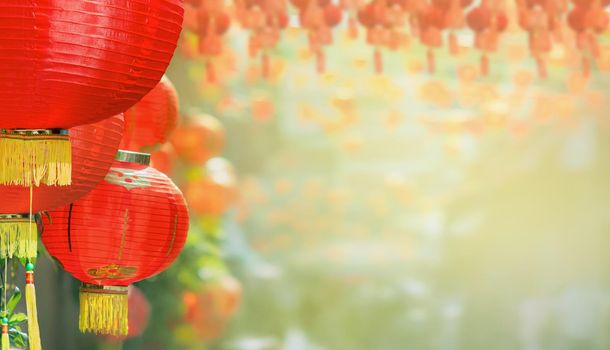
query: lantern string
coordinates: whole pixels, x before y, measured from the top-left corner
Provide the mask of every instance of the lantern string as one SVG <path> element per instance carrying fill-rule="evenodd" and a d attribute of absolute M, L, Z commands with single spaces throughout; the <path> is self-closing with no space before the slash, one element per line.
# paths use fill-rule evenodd
<path fill-rule="evenodd" d="M 8 256 L 5 256 L 5 266 L 3 286 L 3 305 L 4 303 L 2 318 L 2 329 L 1 342 L 2 350 L 9 350 L 10 346 L 10 341 L 8 331 L 8 323 L 7 300 L 7 293 L 6 295 L 8 272 Z"/>
<path fill-rule="evenodd" d="M 29 347 L 30 350 L 40 350 L 41 346 L 39 326 L 37 315 L 37 308 L 36 295 L 34 283 L 34 265 L 28 257 L 26 265 L 26 284 L 25 288 L 26 308 L 28 325 Z M 32 228 L 33 212 L 32 208 L 33 198 L 33 188 L 30 184 L 30 195 L 29 222 L 30 220 L 29 235 L 30 243 L 32 244 L 35 251 L 37 252 L 37 240 L 34 240 L 32 234 Z"/>

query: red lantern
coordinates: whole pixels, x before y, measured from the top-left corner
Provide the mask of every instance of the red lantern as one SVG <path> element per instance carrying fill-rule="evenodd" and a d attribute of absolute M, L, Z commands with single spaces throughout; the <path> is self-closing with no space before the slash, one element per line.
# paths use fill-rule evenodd
<path fill-rule="evenodd" d="M 185 118 L 184 122 L 176 129 L 172 137 L 171 142 L 179 158 L 186 163 L 190 165 L 200 165 L 204 163 L 209 159 L 220 154 L 224 145 L 224 128 L 220 122 L 215 118 L 206 114 L 202 114 Z"/>
<path fill-rule="evenodd" d="M 119 337 L 108 337 L 108 339 L 115 341 L 123 341 L 127 339 L 140 336 L 144 332 L 148 325 L 151 309 L 150 303 L 140 289 L 132 285 L 128 286 L 128 326 L 129 330 L 127 336 Z"/>
<path fill-rule="evenodd" d="M 0 59 L 0 127 L 5 132 L 0 135 L 0 162 L 3 166 L 0 176 L 0 183 L 30 186 L 29 184 L 70 185 L 70 149 L 67 136 L 21 130 L 63 129 L 104 119 L 122 112 L 139 100 L 158 82 L 172 57 L 181 29 L 183 10 L 181 0 L 123 0 L 42 0 L 38 1 L 6 0 L 0 3 L 0 45 L 3 53 Z M 31 176 L 31 168 L 37 168 L 36 176 Z"/>
<path fill-rule="evenodd" d="M 64 206 L 80 198 L 89 192 L 103 179 L 113 162 L 123 131 L 123 115 L 118 115 L 93 124 L 79 126 L 69 129 L 70 133 L 73 163 L 72 168 L 72 184 L 68 186 L 49 186 L 42 184 L 38 187 L 8 186 L 0 186 L 0 195 L 4 200 L 0 202 L 0 240 L 3 244 L 0 253 L 1 257 L 16 255 L 21 258 L 25 257 L 34 258 L 36 254 L 36 234 L 31 240 L 25 238 L 30 232 L 28 225 L 32 225 L 27 215 L 10 215 L 14 214 L 35 213 Z M 28 247 L 20 247 L 22 242 L 31 241 Z M 13 239 L 8 239 L 12 235 Z"/>
<path fill-rule="evenodd" d="M 143 151 L 149 151 L 166 142 L 176 126 L 178 115 L 178 97 L 175 88 L 169 79 L 164 76 L 158 84 L 141 100 L 125 112 L 125 131 L 121 145 L 121 149 L 140 152 Z"/>
<path fill-rule="evenodd" d="M 237 187 L 235 173 L 232 165 L 225 158 L 216 157 L 207 161 L 203 170 L 203 174 L 200 179 L 189 182 L 185 190 L 185 196 L 192 212 L 199 215 L 210 215 L 215 216 L 222 215 L 235 201 L 237 194 Z"/>
<path fill-rule="evenodd" d="M 65 208 L 50 212 L 51 222 L 46 223 L 42 239 L 49 253 L 61 262 L 64 269 L 82 282 L 80 304 L 80 328 L 82 332 L 90 331 L 103 334 L 128 335 L 127 316 L 127 286 L 131 283 L 147 278 L 164 270 L 177 256 L 185 242 L 188 228 L 188 214 L 182 194 L 167 176 L 148 166 L 149 158 L 148 154 L 119 151 L 116 160 L 105 179 L 89 194 Z"/>
<path fill-rule="evenodd" d="M 241 299 L 242 289 L 238 280 L 231 276 L 227 275 L 213 282 L 206 283 L 203 288 L 199 293 L 187 292 L 183 294 L 183 303 L 185 307 L 185 321 L 192 325 L 197 336 L 201 339 L 207 341 L 211 340 L 221 335 L 224 329 L 226 322 L 234 315 L 238 308 Z"/>
<path fill-rule="evenodd" d="M 171 176 L 172 170 L 174 166 L 176 155 L 175 151 L 173 147 L 170 143 L 166 143 L 158 150 L 151 153 L 151 166 L 169 176 Z"/>

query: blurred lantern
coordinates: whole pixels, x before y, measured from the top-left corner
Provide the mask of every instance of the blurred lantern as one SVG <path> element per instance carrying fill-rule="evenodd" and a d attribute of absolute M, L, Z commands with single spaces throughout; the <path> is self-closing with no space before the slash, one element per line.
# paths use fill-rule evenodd
<path fill-rule="evenodd" d="M 197 52 L 206 60 L 206 73 L 208 82 L 215 82 L 217 77 L 213 62 L 215 58 L 220 56 L 223 51 L 223 37 L 230 28 L 231 20 L 223 1 L 213 0 L 203 0 L 193 4 L 185 4 L 185 25 L 186 29 L 196 34 L 197 40 Z"/>
<path fill-rule="evenodd" d="M 609 28 L 610 18 L 604 7 L 610 5 L 610 2 L 598 0 L 573 0 L 574 6 L 567 16 L 567 22 L 570 27 L 576 34 L 576 45 L 582 56 L 582 71 L 584 76 L 588 77 L 590 70 L 590 64 L 591 56 L 597 59 L 600 55 L 599 45 L 597 41 L 596 35 L 603 33 Z"/>
<path fill-rule="evenodd" d="M 358 14 L 358 19 L 361 24 L 366 27 L 367 43 L 374 47 L 373 60 L 375 71 L 380 74 L 383 70 L 383 61 L 380 48 L 385 47 L 394 50 L 398 48 L 404 41 L 403 33 L 400 31 L 406 22 L 406 17 L 413 9 L 412 5 L 409 1 L 393 0 L 388 1 L 380 0 L 374 0 L 359 9 Z"/>
<path fill-rule="evenodd" d="M 123 151 L 118 151 L 116 160 L 104 180 L 86 196 L 66 207 L 51 212 L 42 239 L 49 253 L 60 261 L 65 270 L 81 281 L 79 329 L 84 332 L 90 331 L 103 334 L 128 335 L 127 285 L 152 276 L 164 270 L 177 256 L 185 242 L 188 228 L 188 214 L 182 194 L 167 176 L 148 166 L 149 158 L 147 154 Z"/>
<path fill-rule="evenodd" d="M 162 144 L 168 141 L 170 135 L 176 127 L 178 116 L 178 99 L 176 91 L 170 80 L 164 75 L 160 82 L 141 100 L 124 113 L 125 119 L 125 130 L 120 149 L 140 152 L 153 150 Z"/>
<path fill-rule="evenodd" d="M 262 51 L 261 62 L 262 77 L 269 78 L 270 74 L 270 64 L 267 51 L 275 47 L 280 38 L 281 31 L 287 27 L 289 18 L 288 18 L 286 2 L 283 0 L 236 0 L 236 15 L 237 19 L 244 28 L 248 30 L 250 34 L 248 44 L 250 57 L 254 57 Z"/>
<path fill-rule="evenodd" d="M 251 111 L 253 119 L 260 122 L 264 122 L 268 121 L 273 118 L 274 110 L 274 104 L 272 100 L 268 96 L 264 95 L 257 95 L 259 96 L 254 96 L 251 102 Z"/>
<path fill-rule="evenodd" d="M 73 164 L 72 169 L 72 184 L 68 186 L 49 186 L 42 184 L 38 187 L 25 187 L 12 185 L 0 186 L 0 194 L 4 200 L 0 202 L 0 257 L 7 257 L 32 258 L 36 257 L 37 235 L 35 228 L 33 234 L 30 238 L 30 226 L 34 225 L 29 219 L 27 212 L 31 214 L 64 206 L 80 198 L 89 192 L 104 178 L 114 159 L 123 131 L 123 115 L 118 115 L 93 124 L 74 127 L 70 129 Z"/>
<path fill-rule="evenodd" d="M 480 69 L 481 75 L 486 76 L 489 72 L 489 62 L 488 53 L 497 51 L 499 36 L 508 26 L 508 19 L 506 13 L 501 7 L 499 1 L 494 1 L 490 0 L 484 2 L 479 6 L 471 10 L 466 17 L 466 21 L 470 29 L 474 31 L 474 40 L 475 47 L 483 52 L 480 61 Z"/>
<path fill-rule="evenodd" d="M 566 0 L 518 0 L 517 3 L 519 15 L 518 21 L 520 26 L 528 32 L 528 43 L 531 54 L 536 61 L 538 69 L 538 75 L 543 78 L 547 75 L 545 56 L 551 51 L 552 47 L 553 37 L 557 40 L 562 40 L 562 27 L 561 22 L 566 13 L 568 4 Z"/>
<path fill-rule="evenodd" d="M 225 159 L 220 157 L 209 159 L 203 168 L 200 178 L 189 181 L 185 190 L 185 195 L 191 212 L 198 215 L 207 215 L 216 216 L 221 215 L 234 204 L 237 197 L 237 186 L 235 173 L 232 164 Z"/>
<path fill-rule="evenodd" d="M 226 323 L 230 317 L 234 315 L 238 308 L 241 299 L 242 289 L 239 281 L 230 275 L 226 275 L 217 280 L 206 283 L 201 291 L 197 293 L 187 292 L 183 294 L 183 300 L 185 311 L 184 320 L 192 325 L 198 337 L 205 341 L 212 340 L 222 334 Z"/>
<path fill-rule="evenodd" d="M 456 55 L 459 49 L 456 36 L 455 31 L 460 29 L 464 26 L 465 20 L 464 9 L 468 7 L 472 4 L 472 0 L 433 0 L 432 2 L 435 6 L 443 11 L 444 15 L 444 24 L 447 29 L 451 30 L 449 34 L 449 51 L 451 55 Z"/>
<path fill-rule="evenodd" d="M 417 21 L 418 25 L 417 32 L 419 34 L 420 42 L 428 47 L 427 54 L 427 62 L 428 72 L 433 73 L 436 71 L 436 63 L 433 49 L 442 46 L 442 32 L 447 26 L 445 19 L 445 14 L 444 9 L 433 3 L 424 7 L 417 12 Z"/>
<path fill-rule="evenodd" d="M 175 151 L 173 147 L 170 143 L 165 143 L 160 149 L 155 151 L 151 153 L 151 166 L 156 169 L 162 172 L 170 177 L 174 166 L 176 155 Z"/>
<path fill-rule="evenodd" d="M 350 38 L 355 39 L 358 35 L 358 19 L 357 21 L 358 14 L 358 10 L 361 6 L 361 0 L 340 0 L 340 4 L 342 9 L 348 16 L 347 24 L 348 28 L 348 34 Z"/>
<path fill-rule="evenodd" d="M 301 26 L 307 30 L 308 36 L 309 49 L 316 57 L 316 69 L 318 73 L 323 73 L 326 68 L 326 62 L 324 54 L 323 46 L 332 44 L 332 28 L 338 25 L 341 21 L 342 17 L 341 8 L 329 1 L 321 0 L 304 1 L 302 0 L 292 0 L 293 5 L 299 10 L 299 19 Z"/>
<path fill-rule="evenodd" d="M 224 128 L 220 122 L 215 118 L 206 114 L 199 114 L 186 117 L 175 131 L 172 137 L 171 142 L 179 158 L 189 165 L 199 165 L 203 164 L 209 159 L 220 154 L 224 145 L 225 133 Z"/>
<path fill-rule="evenodd" d="M 181 0 L 136 1 L 84 0 L 59 0 L 43 2 L 15 0 L 5 0 L 0 5 L 0 22 L 5 25 L 0 34 L 0 47 L 4 48 L 0 62 L 0 132 L 0 184 L 28 185 L 69 185 L 71 181 L 69 140 L 66 132 L 56 130 L 99 121 L 122 112 L 138 101 L 158 82 L 172 57 L 181 28 L 183 10 Z"/>
<path fill-rule="evenodd" d="M 139 288 L 132 285 L 128 286 L 128 331 L 127 336 L 117 337 L 109 336 L 108 339 L 114 341 L 123 341 L 127 339 L 140 336 L 147 328 L 150 316 L 151 308 L 149 301 Z"/>

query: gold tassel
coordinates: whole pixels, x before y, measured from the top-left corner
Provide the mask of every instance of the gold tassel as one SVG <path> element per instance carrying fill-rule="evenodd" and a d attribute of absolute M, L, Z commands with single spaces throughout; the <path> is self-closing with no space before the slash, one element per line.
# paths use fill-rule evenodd
<path fill-rule="evenodd" d="M 102 334 L 118 336 L 124 336 L 128 334 L 128 304 L 127 287 L 115 287 L 84 284 L 81 288 L 80 293 L 80 307 L 79 328 L 81 332 L 92 332 L 98 334 Z"/>
<path fill-rule="evenodd" d="M 66 186 L 71 184 L 71 145 L 68 134 L 53 134 L 48 130 L 12 130 L 7 133 L 0 133 L 0 177 L 0 185 L 38 186 L 42 183 L 51 186 Z"/>
<path fill-rule="evenodd" d="M 26 284 L 25 291 L 28 326 L 29 348 L 31 350 L 42 350 L 41 344 L 39 327 L 37 315 L 36 293 L 34 283 L 34 266 L 30 261 L 26 265 Z"/>
<path fill-rule="evenodd" d="M 30 220 L 27 215 L 0 215 L 0 258 L 14 258 L 12 257 L 31 259 L 37 257 L 37 230 L 36 223 Z"/>
<path fill-rule="evenodd" d="M 2 319 L 2 336 L 1 340 L 2 344 L 2 350 L 9 350 L 10 348 L 10 343 L 8 331 L 8 320 L 6 317 Z"/>

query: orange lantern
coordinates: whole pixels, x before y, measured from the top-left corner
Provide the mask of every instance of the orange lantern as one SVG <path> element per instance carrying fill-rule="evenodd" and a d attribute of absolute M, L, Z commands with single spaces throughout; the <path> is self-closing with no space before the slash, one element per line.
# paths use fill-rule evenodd
<path fill-rule="evenodd" d="M 182 124 L 178 126 L 173 135 L 171 142 L 179 158 L 187 164 L 192 165 L 199 165 L 203 164 L 209 159 L 220 154 L 224 145 L 224 128 L 220 122 L 215 118 L 206 114 L 201 114 L 190 116 L 185 118 Z"/>

